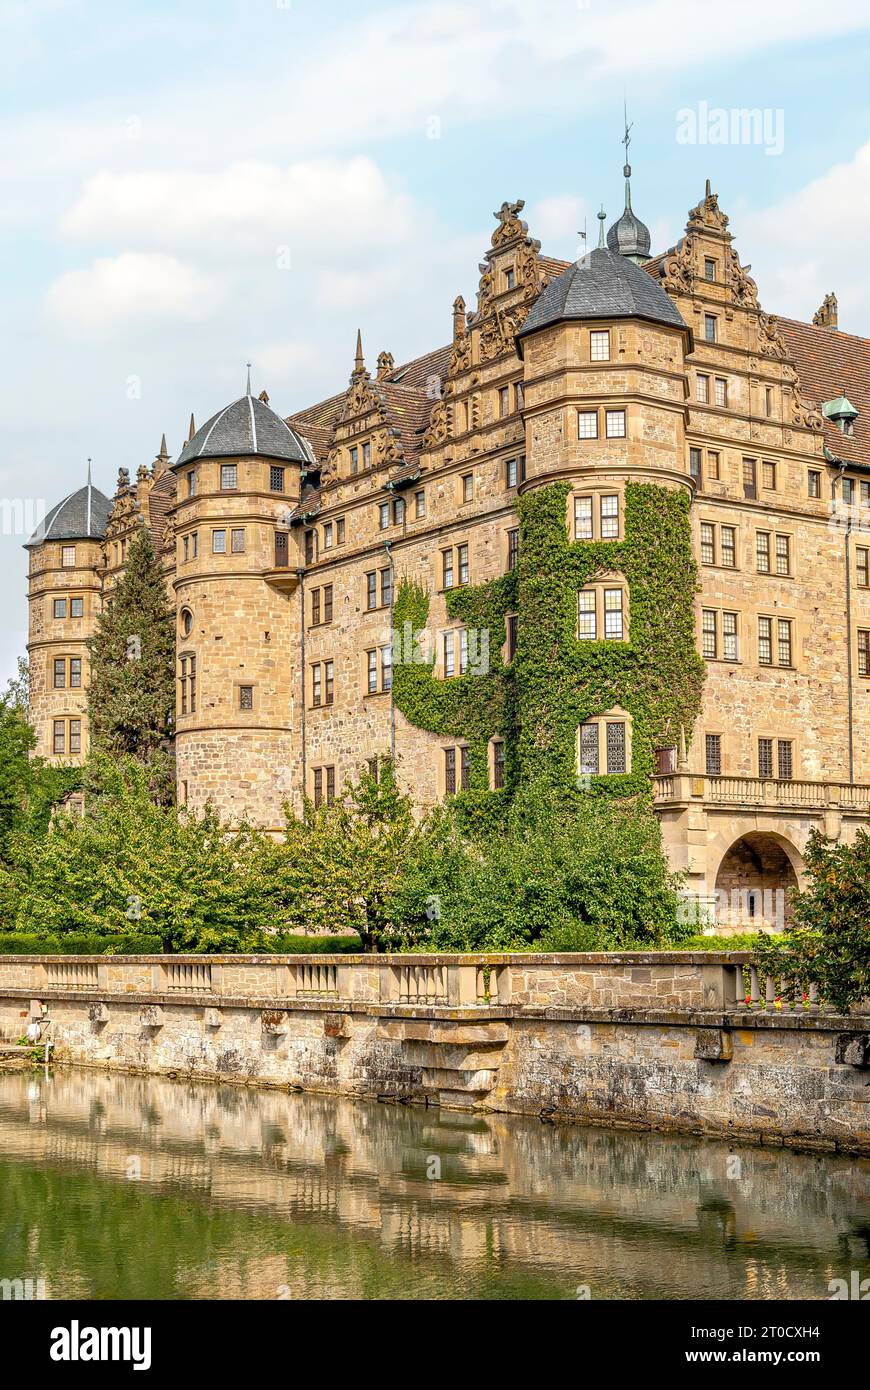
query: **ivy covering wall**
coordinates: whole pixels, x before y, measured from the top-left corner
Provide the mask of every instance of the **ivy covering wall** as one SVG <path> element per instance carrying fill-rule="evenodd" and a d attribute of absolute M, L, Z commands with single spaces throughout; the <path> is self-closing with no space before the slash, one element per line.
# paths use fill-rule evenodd
<path fill-rule="evenodd" d="M 525 784 L 544 781 L 563 791 L 577 788 L 576 732 L 581 723 L 619 705 L 632 718 L 632 762 L 628 774 L 592 777 L 583 794 L 648 795 L 656 747 L 678 744 L 681 725 L 689 738 L 700 706 L 705 667 L 695 645 L 694 602 L 698 579 L 691 538 L 688 494 L 648 483 L 625 484 L 623 539 L 610 541 L 572 541 L 567 524 L 570 484 L 560 482 L 526 493 L 517 500 L 521 543 L 516 570 L 482 586 L 448 590 L 446 596 L 448 617 L 489 635 L 489 670 L 441 680 L 434 677 L 435 659 L 395 662 L 393 695 L 398 709 L 418 728 L 467 741 L 470 751 L 470 801 L 477 804 L 504 798 L 489 792 L 488 741 L 495 735 L 505 739 L 506 794 Z M 610 571 L 624 574 L 628 589 L 628 641 L 580 641 L 577 637 L 577 594 L 584 586 Z M 397 588 L 395 627 L 416 632 L 426 629 L 430 597 L 420 585 L 403 579 Z M 504 666 L 502 652 L 508 613 L 518 614 L 516 656 Z"/>

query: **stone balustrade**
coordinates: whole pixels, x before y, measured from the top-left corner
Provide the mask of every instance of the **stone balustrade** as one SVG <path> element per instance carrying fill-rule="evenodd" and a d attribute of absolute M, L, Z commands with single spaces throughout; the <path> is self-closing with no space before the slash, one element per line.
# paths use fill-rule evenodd
<path fill-rule="evenodd" d="M 830 809 L 866 814 L 870 808 L 870 785 L 803 780 L 762 779 L 757 777 L 680 773 L 661 775 L 654 777 L 654 799 L 657 806 L 699 801 L 709 805 L 738 808 L 769 808 L 819 812 Z"/>
<path fill-rule="evenodd" d="M 815 982 L 763 975 L 748 953 L 634 952 L 626 953 L 435 955 L 430 954 L 376 955 L 61 957 L 0 957 L 0 988 L 41 996 L 76 994 L 220 1000 L 332 1001 L 345 1005 L 460 1009 L 469 1008 L 721 1011 L 726 1010 L 818 1012 L 826 1007 Z"/>

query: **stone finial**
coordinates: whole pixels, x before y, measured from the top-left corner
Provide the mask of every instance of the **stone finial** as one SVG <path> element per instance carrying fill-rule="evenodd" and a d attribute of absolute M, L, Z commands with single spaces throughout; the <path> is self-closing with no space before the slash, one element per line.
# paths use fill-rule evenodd
<path fill-rule="evenodd" d="M 359 381 L 368 378 L 368 373 L 365 366 L 362 344 L 361 331 L 358 328 L 354 364 L 354 368 L 351 377 L 352 382 Z"/>
<path fill-rule="evenodd" d="M 264 404 L 268 406 L 270 399 L 268 394 L 265 388 L 259 395 L 258 399 Z"/>
<path fill-rule="evenodd" d="M 453 339 L 456 341 L 464 336 L 465 328 L 466 302 L 461 294 L 456 297 L 453 303 Z"/>
<path fill-rule="evenodd" d="M 130 477 L 128 469 L 121 467 L 118 472 L 116 495 L 121 493 L 129 487 L 130 483 Z"/>
<path fill-rule="evenodd" d="M 188 445 L 196 432 L 196 422 L 193 417 L 193 410 L 190 413 L 190 428 L 187 433 L 187 439 Z"/>
<path fill-rule="evenodd" d="M 149 476 L 149 470 L 146 464 L 140 464 L 137 469 L 137 480 L 140 482 L 146 481 Z"/>
<path fill-rule="evenodd" d="M 831 292 L 825 295 L 822 304 L 813 317 L 813 325 L 833 329 L 838 329 L 838 302 L 835 293 Z"/>
<path fill-rule="evenodd" d="M 390 352 L 385 350 L 378 354 L 377 363 L 377 380 L 380 381 L 392 373 L 395 365 L 394 360 L 394 355 Z"/>

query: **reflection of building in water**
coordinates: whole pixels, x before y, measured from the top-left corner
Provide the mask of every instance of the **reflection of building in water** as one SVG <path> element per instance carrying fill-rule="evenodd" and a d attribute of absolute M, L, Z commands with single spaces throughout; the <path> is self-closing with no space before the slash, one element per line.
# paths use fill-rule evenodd
<path fill-rule="evenodd" d="M 654 1134 L 546 1126 L 527 1118 L 469 1115 L 324 1097 L 60 1070 L 32 1096 L 32 1081 L 17 1074 L 0 1077 L 0 1160 L 12 1175 L 26 1165 L 66 1182 L 79 1173 L 120 1185 L 134 1182 L 147 1201 L 135 1209 L 146 1249 L 154 1213 L 181 1198 L 185 1211 L 203 1211 L 212 1245 L 184 1249 L 173 1269 L 179 1294 L 200 1297 L 372 1297 L 374 1275 L 390 1284 L 391 1296 L 405 1296 L 431 1280 L 433 1298 L 458 1287 L 474 1298 L 494 1280 L 543 1279 L 556 1293 L 589 1282 L 598 1296 L 695 1297 L 824 1296 L 828 1279 L 868 1257 L 866 1232 L 870 1227 L 870 1161 L 751 1148 L 733 1151 L 724 1143 Z M 242 1222 L 252 1248 L 241 1251 L 221 1233 L 225 1219 Z M 38 1257 L 41 1232 L 33 1230 L 30 1244 Z"/>

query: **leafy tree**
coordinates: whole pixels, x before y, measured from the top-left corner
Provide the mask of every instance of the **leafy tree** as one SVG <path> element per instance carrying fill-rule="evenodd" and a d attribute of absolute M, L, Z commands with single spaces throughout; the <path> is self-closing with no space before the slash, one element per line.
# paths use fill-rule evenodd
<path fill-rule="evenodd" d="M 174 677 L 175 644 L 174 616 L 168 600 L 165 581 L 148 530 L 143 526 L 129 547 L 125 571 L 96 624 L 96 630 L 90 641 L 90 674 L 88 708 L 91 745 L 96 752 L 117 757 L 131 756 L 152 769 L 152 786 L 160 798 L 167 798 L 172 779 L 167 759 L 171 745 L 175 696 Z"/>
<path fill-rule="evenodd" d="M 446 950 L 493 950 L 529 948 L 559 950 L 653 949 L 670 944 L 689 931 L 678 924 L 678 877 L 669 870 L 662 848 L 659 826 L 649 809 L 593 798 L 577 809 L 568 797 L 558 802 L 550 788 L 537 786 L 518 794 L 510 808 L 503 833 L 465 842 L 460 852 L 443 837 L 429 870 L 429 894 L 437 901 L 436 919 L 424 936 L 430 948 Z"/>
<path fill-rule="evenodd" d="M 279 876 L 285 930 L 357 931 L 366 950 L 379 950 L 402 939 L 399 928 L 401 892 L 425 837 L 425 827 L 416 822 L 410 800 L 399 791 L 392 762 L 386 761 L 377 780 L 366 770 L 356 784 L 348 782 L 334 802 L 315 807 L 308 801 L 301 820 L 287 810 L 286 838 L 279 850 Z"/>
<path fill-rule="evenodd" d="M 808 882 L 806 889 L 793 895 L 793 919 L 781 936 L 761 936 L 757 942 L 759 964 L 769 973 L 819 985 L 823 997 L 843 1012 L 870 997 L 870 833 L 859 829 L 853 844 L 830 841 L 813 829 L 804 855 Z"/>
<path fill-rule="evenodd" d="M 27 721 L 26 715 L 11 693 L 0 696 L 0 858 L 6 859 L 10 835 L 22 824 L 36 778 L 36 769 L 30 757 L 36 741 L 34 733 Z"/>
<path fill-rule="evenodd" d="M 10 866 L 0 868 L 0 918 L 15 930 L 53 934 L 76 932 L 100 935 L 139 933 L 160 936 L 167 950 L 201 952 L 252 950 L 264 944 L 263 928 L 275 922 L 274 845 L 247 825 L 229 832 L 210 809 L 198 819 L 181 809 L 154 804 L 148 770 L 131 758 L 118 761 L 98 758 L 87 771 L 84 813 L 60 811 L 46 835 L 26 829 L 10 837 Z"/>

